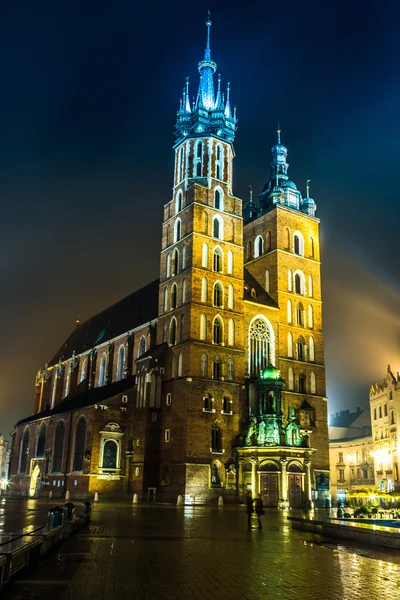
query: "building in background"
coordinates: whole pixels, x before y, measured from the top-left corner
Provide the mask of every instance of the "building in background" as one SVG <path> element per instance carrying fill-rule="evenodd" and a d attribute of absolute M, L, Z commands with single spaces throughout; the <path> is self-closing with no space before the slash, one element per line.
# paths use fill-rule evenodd
<path fill-rule="evenodd" d="M 236 112 L 231 106 L 229 83 L 224 94 L 210 50 L 210 20 L 204 58 L 199 64 L 200 82 L 194 102 L 187 81 L 177 116 L 172 198 L 165 203 L 161 245 L 160 278 L 77 327 L 52 360 L 37 375 L 34 414 L 18 422 L 14 435 L 11 479 L 14 492 L 38 496 L 52 491 L 61 496 L 67 489 L 75 496 L 97 492 L 122 498 L 137 493 L 140 499 L 176 501 L 178 494 L 193 502 L 209 502 L 222 495 L 228 500 L 243 498 L 247 489 L 261 493 L 267 506 L 297 506 L 325 501 L 329 494 L 329 459 L 322 314 L 319 229 L 315 203 L 308 191 L 304 198 L 288 175 L 287 148 L 282 144 L 280 130 L 273 148 L 270 176 L 256 203 L 251 196 L 242 211 L 242 201 L 233 194 L 234 141 L 237 123 Z"/>
<path fill-rule="evenodd" d="M 5 440 L 4 435 L 0 434 L 0 490 L 6 490 L 8 485 L 9 465 L 11 449 L 11 444 L 9 441 Z"/>
<path fill-rule="evenodd" d="M 364 487 L 374 487 L 375 483 L 373 447 L 371 427 L 370 411 L 368 407 L 362 410 L 357 406 L 357 411 L 351 414 L 349 410 L 330 416 L 329 423 L 329 447 L 331 474 L 331 493 L 334 500 L 345 500 L 348 493 Z"/>
<path fill-rule="evenodd" d="M 400 442 L 398 435 L 400 424 L 399 420 L 400 412 L 400 380 L 399 373 L 394 377 L 389 365 L 384 379 L 371 386 L 370 391 L 370 405 L 373 441 L 373 449 L 375 461 L 375 484 L 382 492 L 389 492 L 395 490 L 400 490 L 399 469 Z"/>

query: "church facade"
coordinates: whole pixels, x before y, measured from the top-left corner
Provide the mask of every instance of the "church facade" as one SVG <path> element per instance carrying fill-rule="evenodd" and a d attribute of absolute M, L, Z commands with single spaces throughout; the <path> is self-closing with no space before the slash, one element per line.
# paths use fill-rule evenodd
<path fill-rule="evenodd" d="M 188 502 L 210 502 L 222 495 L 227 502 L 242 499 L 248 489 L 262 494 L 266 505 L 285 507 L 324 502 L 329 494 L 329 457 L 322 318 L 319 227 L 314 200 L 302 196 L 288 175 L 287 150 L 279 136 L 272 150 L 271 175 L 256 201 L 244 203 L 234 195 L 232 187 L 236 115 L 231 106 L 229 86 L 223 95 L 210 48 L 211 21 L 207 22 L 206 54 L 199 64 L 200 81 L 196 101 L 190 101 L 188 80 L 177 116 L 173 196 L 164 206 L 159 279 L 76 327 L 54 358 L 36 376 L 34 414 L 18 422 L 13 436 L 10 490 L 32 496 L 63 495 L 68 490 L 72 496 L 84 497 L 94 493 L 127 498 L 137 493 L 139 500 L 175 501 L 180 494 Z"/>

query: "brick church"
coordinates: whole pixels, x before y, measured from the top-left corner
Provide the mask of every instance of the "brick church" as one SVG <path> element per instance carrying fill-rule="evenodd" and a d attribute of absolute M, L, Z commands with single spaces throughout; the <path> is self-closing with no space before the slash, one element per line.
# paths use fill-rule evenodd
<path fill-rule="evenodd" d="M 210 49 L 210 20 L 204 58 L 199 64 L 200 81 L 196 99 L 191 103 L 188 80 L 177 115 L 173 195 L 164 206 L 159 278 L 76 327 L 51 361 L 36 376 L 33 414 L 19 421 L 13 433 L 10 488 L 12 493 L 33 496 L 63 496 L 68 490 L 72 497 L 87 497 L 96 493 L 109 497 L 175 502 L 180 494 L 187 502 L 202 503 L 215 501 L 219 495 L 232 502 L 243 499 L 246 490 L 262 494 L 266 506 L 284 507 L 320 504 L 329 496 L 329 461 L 322 318 L 319 229 L 314 199 L 303 196 L 288 176 L 287 150 L 279 136 L 272 149 L 271 175 L 254 203 L 252 196 L 245 204 L 233 194 L 232 186 L 236 114 L 231 107 L 229 83 L 223 94 Z"/>

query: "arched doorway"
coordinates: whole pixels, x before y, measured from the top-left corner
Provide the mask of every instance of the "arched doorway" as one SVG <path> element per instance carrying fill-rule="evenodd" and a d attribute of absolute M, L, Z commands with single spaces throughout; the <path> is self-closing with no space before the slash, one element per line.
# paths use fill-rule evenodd
<path fill-rule="evenodd" d="M 276 464 L 272 463 L 266 463 L 261 466 L 259 470 L 260 476 L 260 492 L 265 507 L 278 507 L 279 494 L 278 477 L 278 468 Z"/>
<path fill-rule="evenodd" d="M 288 480 L 289 502 L 290 508 L 300 508 L 303 504 L 303 496 L 302 485 L 303 471 L 300 465 L 296 463 L 292 463 L 288 469 Z"/>
<path fill-rule="evenodd" d="M 41 481 L 40 472 L 40 468 L 38 464 L 37 463 L 32 472 L 30 480 L 29 495 L 31 497 L 38 497 L 39 495 Z"/>

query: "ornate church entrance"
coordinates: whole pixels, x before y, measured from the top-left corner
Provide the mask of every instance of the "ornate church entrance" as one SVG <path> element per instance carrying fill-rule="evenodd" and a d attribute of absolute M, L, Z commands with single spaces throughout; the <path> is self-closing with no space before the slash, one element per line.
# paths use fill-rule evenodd
<path fill-rule="evenodd" d="M 300 508 L 303 504 L 302 479 L 302 473 L 301 468 L 297 465 L 291 465 L 289 469 L 288 476 L 289 503 L 291 508 Z"/>
<path fill-rule="evenodd" d="M 268 465 L 268 472 L 262 472 L 260 475 L 260 491 L 265 507 L 277 507 L 279 498 L 278 475 L 277 468 L 273 465 Z"/>

